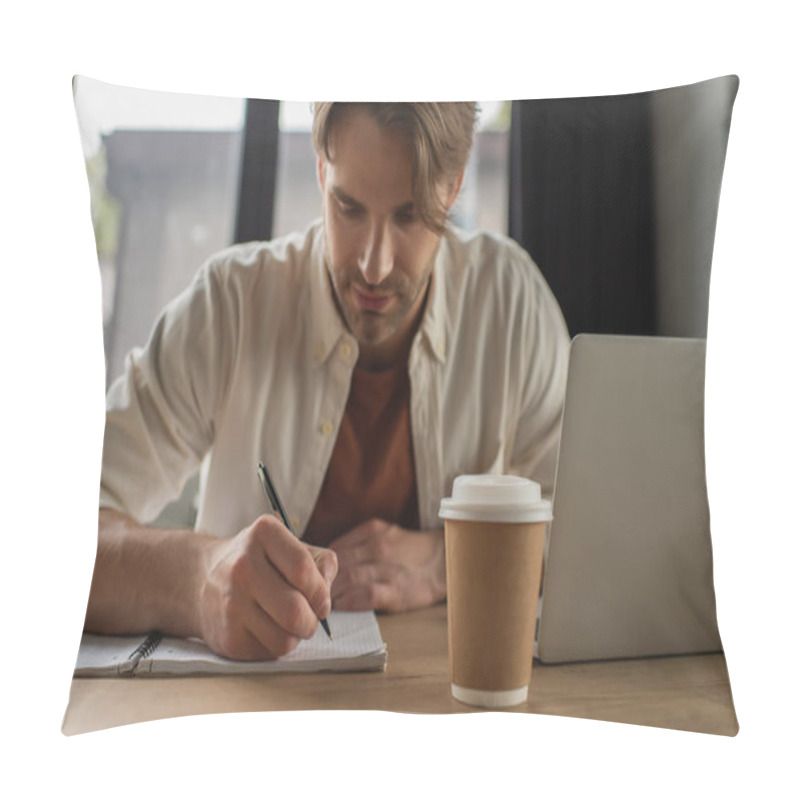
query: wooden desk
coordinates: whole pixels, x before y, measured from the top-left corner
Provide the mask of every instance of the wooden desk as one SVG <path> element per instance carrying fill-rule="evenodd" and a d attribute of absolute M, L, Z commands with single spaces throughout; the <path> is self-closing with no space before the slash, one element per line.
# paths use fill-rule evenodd
<path fill-rule="evenodd" d="M 178 716 L 226 712 L 323 709 L 344 710 L 379 710 L 430 714 L 481 712 L 451 698 L 448 666 L 446 606 L 439 606 L 416 612 L 378 617 L 381 631 L 388 648 L 387 670 L 383 673 L 142 678 L 74 678 L 63 728 L 65 734 L 88 732 L 131 723 Z M 532 713 L 594 719 L 734 736 L 738 728 L 723 654 L 564 665 L 546 665 L 534 662 L 528 702 L 507 713 Z"/>

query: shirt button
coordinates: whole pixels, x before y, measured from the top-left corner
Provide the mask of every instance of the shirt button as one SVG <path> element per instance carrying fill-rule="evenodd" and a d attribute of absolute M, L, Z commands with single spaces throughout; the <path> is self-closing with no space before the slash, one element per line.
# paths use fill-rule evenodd
<path fill-rule="evenodd" d="M 292 528 L 296 533 L 299 527 L 299 519 L 296 515 L 292 515 L 289 520 Z"/>
<path fill-rule="evenodd" d="M 322 421 L 319 427 L 320 432 L 326 437 L 331 435 L 333 431 L 333 423 L 327 419 Z"/>
<path fill-rule="evenodd" d="M 345 359 L 349 358 L 352 351 L 351 345 L 347 342 L 344 342 L 340 347 L 340 355 Z"/>

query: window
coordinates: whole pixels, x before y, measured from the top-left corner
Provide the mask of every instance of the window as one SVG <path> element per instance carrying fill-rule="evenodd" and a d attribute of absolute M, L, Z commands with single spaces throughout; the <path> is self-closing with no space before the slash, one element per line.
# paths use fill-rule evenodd
<path fill-rule="evenodd" d="M 189 283 L 200 265 L 209 255 L 231 243 L 235 220 L 244 111 L 244 100 L 156 92 L 113 86 L 79 76 L 75 83 L 75 101 L 90 186 L 92 214 L 102 281 L 104 335 L 108 386 L 121 373 L 125 355 L 132 347 L 144 345 L 159 311 Z"/>

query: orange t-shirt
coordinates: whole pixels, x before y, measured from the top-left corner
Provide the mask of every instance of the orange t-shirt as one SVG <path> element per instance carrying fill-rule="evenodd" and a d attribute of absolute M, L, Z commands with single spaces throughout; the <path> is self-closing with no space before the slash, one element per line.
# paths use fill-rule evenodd
<path fill-rule="evenodd" d="M 385 371 L 371 372 L 355 367 L 347 404 L 321 491 L 303 539 L 311 544 L 326 545 L 361 522 L 375 517 L 412 529 L 418 529 L 418 506 L 409 414 L 410 382 L 406 363 L 402 359 L 398 367 Z"/>

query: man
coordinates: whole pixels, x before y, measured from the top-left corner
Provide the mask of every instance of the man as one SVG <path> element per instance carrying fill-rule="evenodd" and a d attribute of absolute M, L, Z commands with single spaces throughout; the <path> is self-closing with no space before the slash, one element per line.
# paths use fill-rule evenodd
<path fill-rule="evenodd" d="M 398 611 L 438 603 L 446 598 L 444 547 L 437 507 L 460 472 L 518 472 L 540 481 L 546 493 L 552 486 L 569 340 L 561 313 L 541 275 L 524 252 L 504 237 L 456 233 L 445 220 L 461 186 L 475 124 L 474 103 L 368 104 L 316 104 L 313 133 L 324 217 L 298 236 L 230 248 L 204 265 L 190 288 L 165 309 L 144 349 L 128 356 L 125 373 L 109 390 L 103 460 L 98 554 L 86 622 L 87 631 L 118 632 L 157 628 L 172 634 L 201 636 L 217 653 L 244 659 L 280 656 L 311 635 L 330 608 Z M 201 501 L 195 530 L 158 530 L 146 526 L 202 462 Z M 267 509 L 255 468 L 259 460 L 268 466 L 300 542 Z"/>

